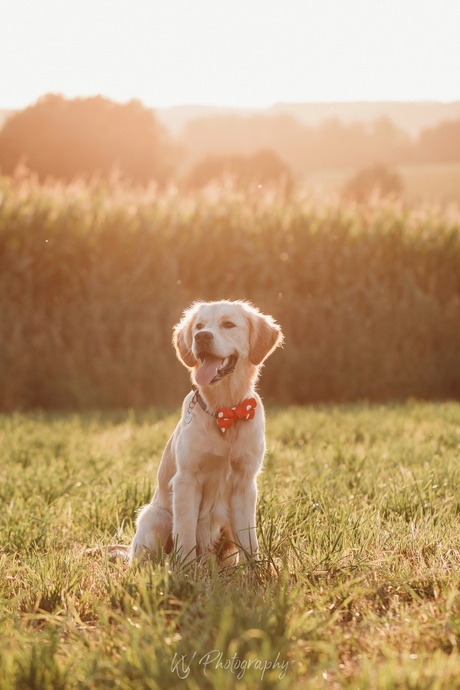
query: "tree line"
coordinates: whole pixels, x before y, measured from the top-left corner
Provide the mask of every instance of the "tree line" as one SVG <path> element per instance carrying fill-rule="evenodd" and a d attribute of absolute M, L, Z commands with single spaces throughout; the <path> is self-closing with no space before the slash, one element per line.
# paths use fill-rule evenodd
<path fill-rule="evenodd" d="M 291 115 L 242 117 L 231 115 L 194 120 L 187 125 L 180 139 L 180 143 L 188 152 L 193 161 L 211 153 L 250 153 L 257 149 L 270 147 L 298 174 L 320 169 L 367 166 L 378 161 L 385 165 L 434 164 L 460 162 L 460 120 L 443 122 L 436 126 L 423 130 L 417 139 L 412 139 L 404 130 L 400 129 L 387 118 L 383 117 L 370 124 L 358 122 L 346 124 L 336 119 L 328 120 L 316 127 L 304 125 Z"/>
<path fill-rule="evenodd" d="M 213 178 L 231 174 L 247 185 L 253 178 L 266 182 L 283 180 L 288 189 L 294 177 L 316 170 L 346 167 L 357 168 L 379 163 L 386 165 L 453 163 L 460 162 L 460 120 L 443 122 L 436 126 L 423 130 L 416 141 L 386 118 L 381 118 L 370 125 L 363 123 L 344 124 L 338 120 L 329 120 L 316 127 L 308 127 L 291 115 L 241 117 L 221 115 L 194 120 L 188 124 L 180 136 L 174 139 L 152 112 L 138 101 L 118 105 L 102 96 L 69 100 L 57 95 L 47 95 L 31 106 L 10 116 L 0 132 L 0 172 L 11 176 L 22 163 L 42 180 L 52 178 L 68 181 L 77 177 L 110 176 L 116 168 L 122 177 L 136 184 L 144 185 L 154 181 L 161 186 L 173 181 L 192 188 L 202 186 Z"/>

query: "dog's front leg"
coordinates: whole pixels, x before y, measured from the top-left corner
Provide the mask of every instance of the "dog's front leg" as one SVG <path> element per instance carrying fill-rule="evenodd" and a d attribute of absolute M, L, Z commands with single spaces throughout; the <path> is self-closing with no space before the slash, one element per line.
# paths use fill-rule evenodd
<path fill-rule="evenodd" d="M 231 499 L 231 506 L 232 524 L 236 538 L 237 543 L 240 547 L 240 558 L 245 558 L 249 555 L 258 558 L 258 542 L 256 532 L 256 511 L 257 491 L 256 478 L 252 477 L 240 482 Z"/>
<path fill-rule="evenodd" d="M 172 483 L 173 489 L 173 538 L 176 544 L 177 552 L 180 557 L 185 561 L 191 560 L 196 557 L 196 546 L 198 517 L 201 498 L 201 490 L 194 475 L 188 472 L 178 472 L 173 479 Z"/>

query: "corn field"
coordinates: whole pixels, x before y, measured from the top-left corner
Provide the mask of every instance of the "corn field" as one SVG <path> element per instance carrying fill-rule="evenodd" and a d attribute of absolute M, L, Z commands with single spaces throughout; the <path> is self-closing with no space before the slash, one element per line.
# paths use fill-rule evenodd
<path fill-rule="evenodd" d="M 410 208 L 377 201 L 361 206 L 319 202 L 310 197 L 256 188 L 244 193 L 224 188 L 211 188 L 185 196 L 172 189 L 167 191 L 125 189 L 115 181 L 65 185 L 39 184 L 32 179 L 0 179 L 0 410 L 177 406 L 189 385 L 187 373 L 175 358 L 171 343 L 171 329 L 185 308 L 196 299 L 249 299 L 280 322 L 287 344 L 269 360 L 261 381 L 261 392 L 266 401 L 277 404 L 420 398 L 460 398 L 460 216 L 430 208 Z"/>

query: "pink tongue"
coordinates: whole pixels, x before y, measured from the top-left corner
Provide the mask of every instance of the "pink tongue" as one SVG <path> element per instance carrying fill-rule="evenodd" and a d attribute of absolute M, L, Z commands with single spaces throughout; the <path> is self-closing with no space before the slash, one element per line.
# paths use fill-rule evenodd
<path fill-rule="evenodd" d="M 215 357 L 211 355 L 206 355 L 205 359 L 198 369 L 195 374 L 195 379 L 198 385 L 208 385 L 213 379 L 217 374 L 218 368 L 221 362 L 221 358 Z"/>

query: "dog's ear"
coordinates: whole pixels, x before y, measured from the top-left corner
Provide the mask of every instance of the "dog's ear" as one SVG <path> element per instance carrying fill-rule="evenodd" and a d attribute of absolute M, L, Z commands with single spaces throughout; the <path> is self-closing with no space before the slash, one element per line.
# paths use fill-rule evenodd
<path fill-rule="evenodd" d="M 184 312 L 183 319 L 173 328 L 173 344 L 175 348 L 178 359 L 186 366 L 190 368 L 194 367 L 197 362 L 192 351 L 192 330 L 195 312 L 192 308 Z"/>
<path fill-rule="evenodd" d="M 250 346 L 249 359 L 252 364 L 257 365 L 261 364 L 274 350 L 274 349 L 282 344 L 284 339 L 280 326 L 270 317 L 255 311 L 249 315 L 250 331 Z"/>

